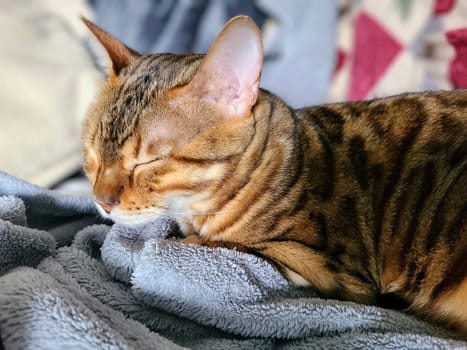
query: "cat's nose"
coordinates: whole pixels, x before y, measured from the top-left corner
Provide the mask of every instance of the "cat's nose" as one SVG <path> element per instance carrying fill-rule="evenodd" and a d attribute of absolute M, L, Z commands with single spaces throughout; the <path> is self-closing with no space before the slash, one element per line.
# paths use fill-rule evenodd
<path fill-rule="evenodd" d="M 108 214 L 110 214 L 111 211 L 113 207 L 114 207 L 120 203 L 121 202 L 117 200 L 101 199 L 95 199 L 96 203 Z"/>

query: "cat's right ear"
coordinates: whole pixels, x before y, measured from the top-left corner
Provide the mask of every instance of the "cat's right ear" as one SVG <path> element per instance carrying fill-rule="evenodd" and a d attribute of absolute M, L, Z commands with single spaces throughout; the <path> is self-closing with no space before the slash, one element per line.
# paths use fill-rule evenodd
<path fill-rule="evenodd" d="M 251 111 L 257 100 L 259 92 L 259 84 L 263 59 L 263 50 L 260 30 L 252 20 L 245 16 L 237 16 L 228 22 L 221 31 L 210 48 L 203 62 L 192 80 L 186 87 L 187 92 L 215 106 L 228 118 L 236 118 L 250 115 Z"/>
<path fill-rule="evenodd" d="M 137 58 L 141 56 L 140 54 L 132 49 L 127 47 L 120 41 L 93 23 L 89 21 L 83 17 L 81 17 L 82 20 L 89 29 L 102 45 L 106 51 L 110 59 L 112 64 L 110 72 L 110 77 L 114 77 L 119 75 L 120 71 L 127 66 Z"/>

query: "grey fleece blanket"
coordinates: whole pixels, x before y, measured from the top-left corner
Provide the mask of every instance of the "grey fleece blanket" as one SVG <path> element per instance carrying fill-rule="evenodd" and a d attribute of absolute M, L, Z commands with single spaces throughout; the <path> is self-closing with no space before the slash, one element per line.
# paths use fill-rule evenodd
<path fill-rule="evenodd" d="M 182 244 L 175 235 L 172 222 L 161 220 L 133 229 L 101 222 L 96 214 L 91 198 L 65 195 L 36 187 L 0 172 L 0 334 L 5 349 L 264 349 L 280 348 L 285 349 L 419 349 L 450 348 L 467 349 L 467 343 L 451 338 L 441 330 L 399 312 L 314 297 L 310 291 L 294 288 L 269 264 L 257 257 L 231 250 Z"/>

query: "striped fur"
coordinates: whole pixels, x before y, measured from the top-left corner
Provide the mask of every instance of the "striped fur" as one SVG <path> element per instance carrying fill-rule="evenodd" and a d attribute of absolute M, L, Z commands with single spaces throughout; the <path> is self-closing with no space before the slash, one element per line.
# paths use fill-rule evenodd
<path fill-rule="evenodd" d="M 467 337 L 467 91 L 413 93 L 370 101 L 330 104 L 293 110 L 271 93 L 261 89 L 250 115 L 240 118 L 226 118 L 209 103 L 186 95 L 185 87 L 197 73 L 206 56 L 159 54 L 139 57 L 108 79 L 84 122 L 83 137 L 86 173 L 93 184 L 96 199 L 111 204 L 110 219 L 128 224 L 145 222 L 157 216 L 168 216 L 178 220 L 187 242 L 238 249 L 267 258 L 296 284 L 313 286 L 322 296 L 402 309 L 454 329 Z"/>

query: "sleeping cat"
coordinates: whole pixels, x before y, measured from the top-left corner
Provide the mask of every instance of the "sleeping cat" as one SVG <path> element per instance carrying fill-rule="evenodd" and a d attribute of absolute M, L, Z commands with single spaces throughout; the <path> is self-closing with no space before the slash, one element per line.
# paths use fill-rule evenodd
<path fill-rule="evenodd" d="M 84 21 L 107 51 L 112 64 L 109 76 L 88 114 L 83 130 L 85 170 L 92 184 L 96 202 L 103 215 L 115 221 L 129 225 L 146 222 L 160 216 L 171 217 L 178 222 L 187 242 L 213 247 L 227 247 L 262 256 L 271 262 L 291 281 L 300 286 L 312 286 L 324 297 L 392 307 L 398 306 L 425 319 L 454 328 L 463 336 L 467 335 L 467 91 L 413 93 L 369 101 L 329 104 L 293 110 L 278 97 L 259 88 L 263 54 L 260 31 L 249 18 L 240 15 L 225 25 L 206 55 L 159 54 L 142 56 L 90 22 Z"/>

